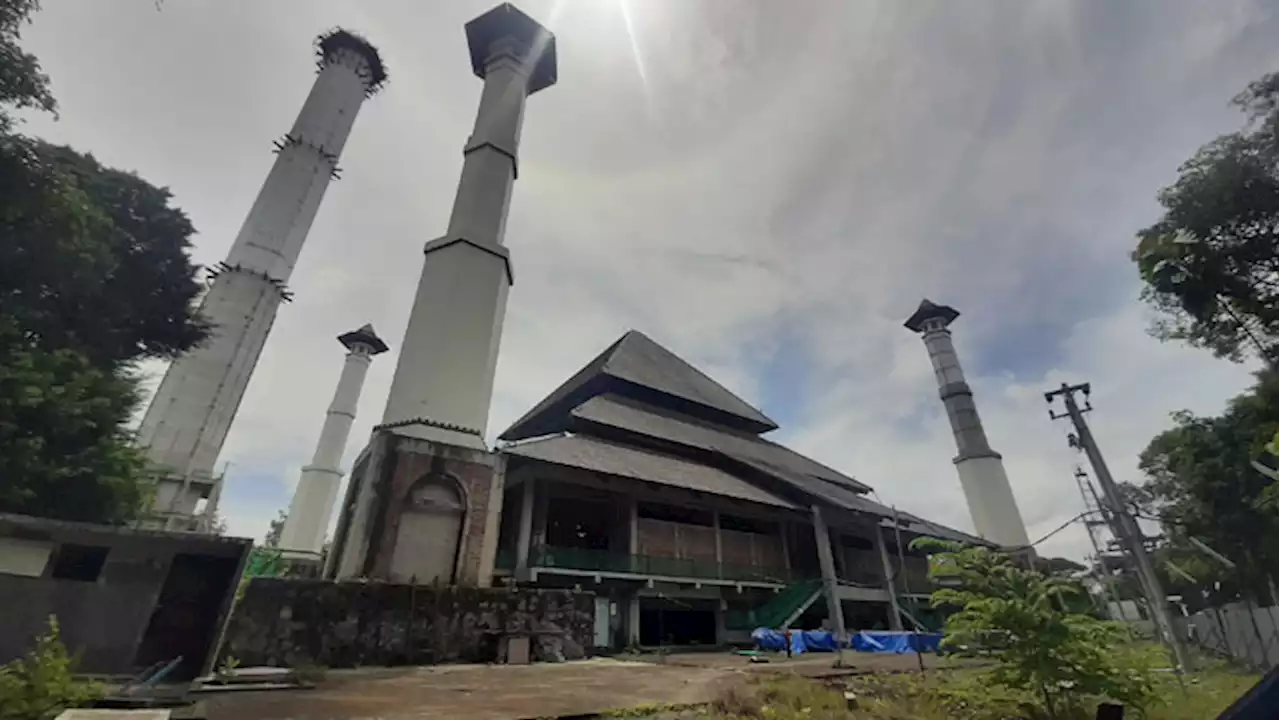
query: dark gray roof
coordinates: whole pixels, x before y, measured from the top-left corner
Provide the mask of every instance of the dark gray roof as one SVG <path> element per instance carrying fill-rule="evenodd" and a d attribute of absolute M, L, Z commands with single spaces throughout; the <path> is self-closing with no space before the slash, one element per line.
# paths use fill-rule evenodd
<path fill-rule="evenodd" d="M 671 486 L 783 508 L 793 509 L 799 506 L 783 498 L 720 469 L 671 455 L 628 446 L 584 435 L 565 435 L 536 440 L 504 448 L 504 454 L 659 484 Z"/>
<path fill-rule="evenodd" d="M 920 332 L 923 328 L 923 324 L 927 319 L 942 318 L 948 326 L 961 314 L 950 306 L 936 304 L 925 298 L 913 314 L 903 323 L 905 327 L 915 332 Z"/>
<path fill-rule="evenodd" d="M 775 422 L 724 387 L 642 333 L 632 329 L 556 389 L 498 437 L 502 440 L 518 440 L 566 431 L 571 410 L 594 396 L 610 393 L 626 396 L 716 424 L 750 433 L 764 432 L 778 427 Z"/>
<path fill-rule="evenodd" d="M 910 534 L 934 537 L 940 539 L 961 542 L 969 544 L 993 547 L 997 545 L 980 537 L 929 521 L 908 512 L 897 510 L 897 519 L 903 531 Z M 883 527 L 894 528 L 893 510 L 877 503 L 879 507 L 889 510 L 890 514 L 883 519 L 881 523 Z"/>
<path fill-rule="evenodd" d="M 749 433 L 736 432 L 691 418 L 674 415 L 629 399 L 606 395 L 592 398 L 572 410 L 571 415 L 581 420 L 624 430 L 693 448 L 714 451 L 730 457 L 814 481 L 817 487 L 826 486 L 852 494 L 868 492 L 869 487 L 830 468 L 778 444 Z"/>
<path fill-rule="evenodd" d="M 389 349 L 386 343 L 379 337 L 371 324 L 367 323 L 356 330 L 341 334 L 337 339 L 350 350 L 355 344 L 364 344 L 370 347 L 373 355 L 384 353 Z"/>
<path fill-rule="evenodd" d="M 572 415 L 586 423 L 614 428 L 667 442 L 714 453 L 742 466 L 781 482 L 788 488 L 833 507 L 880 517 L 884 526 L 893 527 L 895 515 L 903 531 L 913 535 L 927 535 L 943 539 L 990 546 L 990 541 L 926 520 L 908 512 L 894 509 L 872 500 L 864 495 L 871 488 L 787 448 L 755 436 L 734 433 L 689 419 L 669 416 L 654 408 L 611 395 L 593 398 L 572 411 Z"/>

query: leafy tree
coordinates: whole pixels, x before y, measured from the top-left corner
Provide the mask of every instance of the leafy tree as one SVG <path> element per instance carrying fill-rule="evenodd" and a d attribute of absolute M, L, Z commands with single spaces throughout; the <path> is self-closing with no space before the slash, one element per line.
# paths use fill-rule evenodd
<path fill-rule="evenodd" d="M 49 88 L 49 78 L 42 72 L 35 56 L 23 51 L 19 45 L 22 26 L 30 22 L 30 17 L 39 7 L 39 0 L 0 0 L 0 132 L 8 133 L 13 121 L 4 108 L 35 108 L 50 112 L 56 112 L 56 103 Z"/>
<path fill-rule="evenodd" d="M 1147 480 L 1142 489 L 1151 495 L 1150 505 L 1168 535 L 1185 556 L 1196 554 L 1180 538 L 1195 537 L 1236 563 L 1251 595 L 1259 600 L 1267 596 L 1268 575 L 1277 565 L 1277 517 L 1274 509 L 1275 481 L 1259 472 L 1252 463 L 1276 435 L 1278 408 L 1276 375 L 1263 370 L 1254 389 L 1231 400 L 1224 414 L 1216 417 L 1197 417 L 1185 411 L 1174 414 L 1175 426 L 1155 437 L 1141 455 L 1139 465 Z"/>
<path fill-rule="evenodd" d="M 131 373 L 132 362 L 146 357 L 173 357 L 197 344 L 208 331 L 192 305 L 200 289 L 187 253 L 192 229 L 184 214 L 169 206 L 169 194 L 128 173 L 102 167 L 92 157 L 17 135 L 10 113 L 17 108 L 55 109 L 55 104 L 37 60 L 19 47 L 20 29 L 38 7 L 36 0 L 0 0 L 0 447 L 0 510 L 85 521 L 127 522 L 145 499 L 142 460 L 121 428 L 139 400 Z"/>
<path fill-rule="evenodd" d="M 100 367 L 118 366 L 147 357 L 173 358 L 197 345 L 207 335 L 207 326 L 192 309 L 201 289 L 188 254 L 193 229 L 185 214 L 169 205 L 169 191 L 155 187 L 135 175 L 101 166 L 92 156 L 43 142 L 15 142 L 0 180 L 6 213 L 0 223 L 9 239 L 0 249 L 0 314 L 16 318 L 32 339 L 49 347 L 77 349 Z M 69 198 L 89 209 L 93 216 L 80 233 L 70 232 L 46 220 L 50 207 L 64 206 Z"/>
<path fill-rule="evenodd" d="M 122 428 L 137 400 L 136 386 L 126 379 L 91 366 L 83 356 L 71 350 L 48 350 L 27 341 L 12 323 L 0 317 L 0 479 L 0 510 L 77 521 L 124 523 L 133 519 L 146 498 L 146 487 L 137 481 L 145 465 L 142 454 L 131 446 Z"/>
<path fill-rule="evenodd" d="M 1278 192 L 1277 173 L 1277 74 L 1270 73 L 1252 84 L 1232 102 L 1248 116 L 1244 129 L 1220 137 L 1200 148 L 1179 170 L 1178 180 L 1157 195 L 1165 213 L 1158 221 L 1138 234 L 1139 243 L 1132 254 L 1144 283 L 1143 298 L 1161 314 L 1152 331 L 1160 339 L 1179 339 L 1239 362 L 1245 355 L 1258 354 L 1274 368 L 1277 355 L 1277 239 Z"/>
<path fill-rule="evenodd" d="M 269 548 L 277 548 L 281 539 L 285 523 L 287 519 L 287 513 L 284 509 L 277 511 L 277 516 L 270 522 L 269 527 L 264 540 L 263 546 Z"/>
<path fill-rule="evenodd" d="M 921 537 L 912 544 L 932 551 L 930 574 L 943 586 L 931 593 L 931 603 L 937 607 L 960 608 L 947 618 L 942 646 L 958 655 L 988 659 L 996 663 L 987 679 L 1008 689 L 1033 692 L 1042 700 L 1041 711 L 1051 718 L 1068 717 L 1080 711 L 1085 700 L 1102 696 L 1142 709 L 1153 700 L 1154 677 L 1142 668 L 1129 664 L 1121 646 L 1129 638 L 1123 628 L 1087 615 L 1060 611 L 1060 598 L 1079 592 L 1079 585 L 1063 577 L 1048 575 L 1016 565 L 1009 556 L 983 548 Z"/>

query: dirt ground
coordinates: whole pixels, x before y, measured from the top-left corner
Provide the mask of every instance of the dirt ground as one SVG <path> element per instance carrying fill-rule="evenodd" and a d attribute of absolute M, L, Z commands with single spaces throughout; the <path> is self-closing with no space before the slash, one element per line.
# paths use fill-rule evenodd
<path fill-rule="evenodd" d="M 331 671 L 316 689 L 225 693 L 202 695 L 208 720 L 286 720 L 299 717 L 311 720 L 415 720 L 421 718 L 473 718 L 477 720 L 510 720 L 585 715 L 645 705 L 670 706 L 710 702 L 727 685 L 744 682 L 758 673 L 795 673 L 813 677 L 917 670 L 916 655 L 874 655 L 845 652 L 847 668 L 833 668 L 834 654 L 806 654 L 789 660 L 780 654 L 770 654 L 770 663 L 750 664 L 745 657 L 725 652 L 697 652 L 619 660 L 602 658 L 558 664 L 539 664 L 524 666 L 470 665 Z M 926 668 L 955 665 L 951 661 L 925 655 Z"/>

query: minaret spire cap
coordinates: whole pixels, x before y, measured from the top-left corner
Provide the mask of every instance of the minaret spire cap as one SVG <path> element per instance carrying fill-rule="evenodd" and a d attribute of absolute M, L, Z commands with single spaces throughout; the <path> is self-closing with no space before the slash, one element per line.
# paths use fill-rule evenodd
<path fill-rule="evenodd" d="M 389 350 L 388 346 L 382 339 L 378 337 L 371 324 L 367 323 L 358 329 L 340 335 L 337 339 L 349 350 L 359 343 L 371 348 L 371 355 L 381 354 Z"/>
<path fill-rule="evenodd" d="M 523 60 L 528 71 L 529 79 L 527 89 L 529 95 L 555 84 L 557 80 L 557 57 L 555 36 L 530 16 L 509 3 L 503 3 L 467 23 L 465 27 L 473 71 L 477 77 L 484 78 L 486 74 L 486 67 L 495 44 L 504 39 L 514 40 L 524 51 Z"/>
<path fill-rule="evenodd" d="M 944 326 L 949 324 L 959 317 L 960 312 L 949 306 L 936 304 L 925 298 L 913 314 L 905 321 L 904 326 L 914 332 L 922 332 L 926 321 L 933 319 L 940 319 L 944 320 Z"/>
<path fill-rule="evenodd" d="M 364 79 L 366 86 L 366 94 L 371 95 L 379 91 L 388 79 L 388 73 L 376 48 L 363 37 L 353 32 L 339 28 L 320 35 L 316 40 L 317 66 L 322 69 L 333 55 L 343 50 L 347 50 L 362 57 L 368 67 L 368 74 Z"/>

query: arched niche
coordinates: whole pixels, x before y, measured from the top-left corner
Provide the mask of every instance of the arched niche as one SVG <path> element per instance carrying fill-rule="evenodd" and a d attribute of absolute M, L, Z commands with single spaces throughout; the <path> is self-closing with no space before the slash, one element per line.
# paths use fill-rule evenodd
<path fill-rule="evenodd" d="M 455 577 L 458 551 L 466 512 L 465 492 L 456 478 L 442 473 L 423 476 L 409 491 L 399 519 L 396 542 L 392 558 L 391 575 L 394 580 L 419 584 L 453 584 Z"/>

